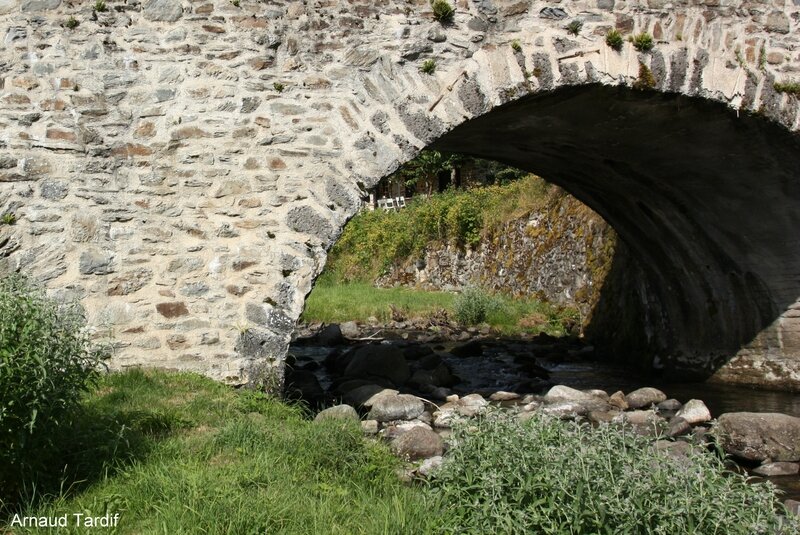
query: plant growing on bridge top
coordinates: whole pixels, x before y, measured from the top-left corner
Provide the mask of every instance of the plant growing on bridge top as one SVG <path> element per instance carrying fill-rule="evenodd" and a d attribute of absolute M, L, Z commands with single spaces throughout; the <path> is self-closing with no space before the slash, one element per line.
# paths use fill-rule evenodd
<path fill-rule="evenodd" d="M 522 48 L 520 43 L 518 39 L 514 39 L 511 43 L 511 47 L 514 52 L 521 52 Z"/>
<path fill-rule="evenodd" d="M 639 62 L 639 75 L 637 79 L 633 84 L 633 88 L 639 90 L 647 90 L 655 88 L 656 82 L 652 72 L 647 65 L 642 62 Z"/>
<path fill-rule="evenodd" d="M 0 216 L 0 224 L 9 225 L 14 225 L 16 222 L 16 217 L 13 213 L 9 212 L 7 212 Z"/>
<path fill-rule="evenodd" d="M 611 48 L 616 51 L 621 51 L 623 46 L 624 42 L 623 38 L 620 32 L 616 29 L 612 29 L 607 32 L 605 41 L 607 45 Z"/>
<path fill-rule="evenodd" d="M 436 62 L 432 59 L 426 59 L 419 68 L 421 72 L 426 74 L 431 75 L 435 72 L 436 68 Z"/>
<path fill-rule="evenodd" d="M 646 52 L 652 49 L 654 45 L 654 42 L 652 37 L 649 33 L 645 32 L 640 33 L 631 37 L 631 41 L 638 52 Z"/>
<path fill-rule="evenodd" d="M 273 88 L 279 93 L 283 92 L 284 88 L 284 86 L 282 83 L 278 82 L 274 82 L 273 84 Z"/>
<path fill-rule="evenodd" d="M 431 5 L 434 19 L 443 24 L 452 22 L 455 11 L 453 7 L 445 0 L 431 0 Z"/>
<path fill-rule="evenodd" d="M 74 16 L 70 16 L 64 24 L 65 27 L 69 29 L 73 29 L 77 27 L 79 24 L 79 22 Z"/>
<path fill-rule="evenodd" d="M 103 0 L 96 0 L 93 9 L 97 12 L 103 12 L 107 11 L 107 6 L 105 1 Z"/>
<path fill-rule="evenodd" d="M 796 81 L 791 81 L 789 82 L 777 82 L 773 85 L 776 92 L 782 93 L 786 93 L 792 95 L 796 97 L 800 97 L 800 82 Z"/>
<path fill-rule="evenodd" d="M 572 21 L 567 25 L 567 30 L 573 35 L 577 36 L 580 32 L 583 26 L 583 21 L 576 19 Z"/>

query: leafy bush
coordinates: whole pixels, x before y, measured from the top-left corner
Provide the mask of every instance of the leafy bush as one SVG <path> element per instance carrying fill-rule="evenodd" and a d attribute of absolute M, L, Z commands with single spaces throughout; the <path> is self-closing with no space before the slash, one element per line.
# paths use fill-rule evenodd
<path fill-rule="evenodd" d="M 685 459 L 677 459 L 653 448 L 649 440 L 630 432 L 606 425 L 597 428 L 540 417 L 520 423 L 512 414 L 493 411 L 480 418 L 458 424 L 454 427 L 453 444 L 444 464 L 429 487 L 432 500 L 439 500 L 439 533 L 638 534 L 660 534 L 749 535 L 797 532 L 792 527 L 780 532 L 780 521 L 774 510 L 776 498 L 771 484 L 748 484 L 742 476 L 725 471 L 717 457 L 699 449 L 690 450 Z"/>
<path fill-rule="evenodd" d="M 783 93 L 787 93 L 796 96 L 800 96 L 800 82 L 794 81 L 788 82 L 777 82 L 773 85 L 776 92 Z"/>
<path fill-rule="evenodd" d="M 498 307 L 496 300 L 479 288 L 471 287 L 466 289 L 456 297 L 453 303 L 454 315 L 456 321 L 463 325 L 475 325 L 484 322 L 487 318 L 488 314 Z"/>
<path fill-rule="evenodd" d="M 446 0 L 431 0 L 431 5 L 433 12 L 434 19 L 444 24 L 452 21 L 454 16 L 455 10 Z"/>
<path fill-rule="evenodd" d="M 642 32 L 631 38 L 633 45 L 638 51 L 642 52 L 646 52 L 652 49 L 654 45 L 654 42 L 652 36 L 646 32 Z"/>
<path fill-rule="evenodd" d="M 46 451 L 52 449 L 53 429 L 68 420 L 78 404 L 82 395 L 98 376 L 98 365 L 106 354 L 92 345 L 88 334 L 83 329 L 83 318 L 77 306 L 61 305 L 46 297 L 43 291 L 21 276 L 14 275 L 0 280 L 0 488 L 7 491 L 21 484 L 22 474 L 34 474 Z"/>
<path fill-rule="evenodd" d="M 612 29 L 607 32 L 606 37 L 606 44 L 611 48 L 616 51 L 620 51 L 622 49 L 624 42 L 623 38 L 620 32 L 616 29 Z"/>

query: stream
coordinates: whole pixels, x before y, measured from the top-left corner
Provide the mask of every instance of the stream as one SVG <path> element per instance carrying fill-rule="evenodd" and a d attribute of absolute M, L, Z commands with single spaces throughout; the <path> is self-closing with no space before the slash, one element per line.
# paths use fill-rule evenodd
<path fill-rule="evenodd" d="M 683 403 L 691 399 L 702 399 L 714 417 L 727 412 L 776 412 L 800 417 L 800 396 L 786 392 L 760 390 L 739 386 L 719 384 L 666 382 L 639 374 L 617 365 L 585 357 L 589 353 L 579 348 L 568 351 L 541 351 L 542 347 L 522 341 L 490 340 L 482 340 L 482 354 L 471 356 L 457 356 L 450 352 L 461 343 L 443 341 L 439 343 L 396 341 L 404 348 L 429 345 L 460 381 L 448 390 L 459 395 L 479 393 L 487 397 L 494 392 L 540 393 L 550 385 L 560 384 L 581 390 L 602 389 L 610 394 L 619 390 L 629 392 L 644 386 L 652 386 Z M 334 351 L 341 350 L 341 346 L 321 346 L 312 344 L 291 345 L 289 352 L 295 368 L 312 371 L 323 390 L 328 391 L 335 382 L 325 363 L 327 357 Z M 784 494 L 782 498 L 800 500 L 800 475 L 765 478 L 774 483 Z M 536 379 L 530 382 L 524 364 L 529 361 L 546 370 L 549 376 L 546 382 Z M 402 388 L 399 390 L 415 393 L 414 389 Z"/>

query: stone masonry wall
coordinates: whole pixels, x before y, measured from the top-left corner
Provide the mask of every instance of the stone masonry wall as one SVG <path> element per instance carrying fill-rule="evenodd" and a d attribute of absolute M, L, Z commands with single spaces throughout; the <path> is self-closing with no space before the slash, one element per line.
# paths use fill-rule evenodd
<path fill-rule="evenodd" d="M 92 2 L 59 0 L 0 0 L 0 210 L 17 222 L 0 226 L 1 269 L 27 272 L 46 284 L 56 296 L 80 299 L 97 336 L 115 341 L 114 368 L 142 365 L 198 371 L 231 384 L 260 383 L 279 378 L 290 334 L 314 279 L 324 265 L 326 251 L 356 208 L 363 192 L 444 133 L 520 97 L 586 83 L 630 87 L 641 78 L 641 63 L 653 74 L 653 89 L 717 101 L 737 110 L 754 111 L 792 131 L 800 124 L 796 98 L 773 91 L 773 82 L 789 80 L 800 67 L 797 50 L 800 9 L 795 2 L 578 0 L 573 2 L 457 1 L 453 25 L 435 23 L 427 0 L 372 2 L 357 0 L 278 1 L 180 0 L 107 0 L 108 11 L 94 12 Z M 628 42 L 619 53 L 606 46 L 603 36 L 613 27 L 627 34 L 648 30 L 657 44 L 651 53 L 640 53 Z M 570 35 L 565 26 L 576 18 L 584 23 L 579 35 Z M 437 62 L 432 76 L 418 70 L 426 58 Z M 799 342 L 783 353 L 796 352 Z"/>

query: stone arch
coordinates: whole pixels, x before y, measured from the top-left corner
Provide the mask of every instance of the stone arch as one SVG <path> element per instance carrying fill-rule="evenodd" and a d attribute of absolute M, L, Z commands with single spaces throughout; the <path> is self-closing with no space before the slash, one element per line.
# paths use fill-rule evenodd
<path fill-rule="evenodd" d="M 117 367 L 143 364 L 199 371 L 230 383 L 258 383 L 280 372 L 291 329 L 324 262 L 325 252 L 357 208 L 358 196 L 427 145 L 482 140 L 474 125 L 535 101 L 540 112 L 566 95 L 601 95 L 637 85 L 650 93 L 614 92 L 627 109 L 657 101 L 661 93 L 688 96 L 670 101 L 695 109 L 710 101 L 722 103 L 702 117 L 733 124 L 725 106 L 777 123 L 782 130 L 753 127 L 763 147 L 799 126 L 797 98 L 775 90 L 774 82 L 787 82 L 799 59 L 793 56 L 800 7 L 772 7 L 740 1 L 718 5 L 647 1 L 615 6 L 614 1 L 581 0 L 560 7 L 541 2 L 455 0 L 454 23 L 443 26 L 432 20 L 428 0 L 382 3 L 336 0 L 315 3 L 210 1 L 202 4 L 153 1 L 115 6 L 105 14 L 57 0 L 7 0 L 0 8 L 4 68 L 0 110 L 5 125 L 0 163 L 0 206 L 17 216 L 18 224 L 0 228 L 2 269 L 30 272 L 62 296 L 81 298 L 94 329 L 115 336 Z M 777 338 L 764 334 L 778 374 L 796 373 L 796 325 L 787 299 L 753 297 L 751 282 L 770 279 L 756 269 L 731 273 L 725 287 L 756 302 L 761 312 L 755 326 L 767 317 L 779 323 Z M 635 211 L 608 198 L 580 175 L 562 179 L 544 172 L 599 208 L 609 220 L 629 218 Z M 614 27 L 626 35 L 647 31 L 655 38 L 654 50 L 640 53 L 627 41 L 618 53 L 605 44 L 605 33 Z M 787 173 L 782 189 L 771 189 L 776 202 L 794 200 L 794 183 Z M 634 176 L 636 169 L 625 171 L 626 157 L 602 164 L 619 176 Z M 659 206 L 642 201 L 641 220 L 663 219 Z M 786 278 L 783 296 L 792 293 L 797 273 L 788 267 L 774 278 Z M 772 230 L 783 232 L 795 219 L 790 206 Z M 558 147 L 546 138 L 536 150 L 552 159 Z M 435 59 L 437 69 L 431 76 L 418 71 L 422 59 Z M 556 112 L 549 117 L 553 131 L 569 132 Z M 773 154 L 793 154 L 792 141 L 781 141 Z M 567 32 L 566 25 L 577 18 L 584 23 L 578 36 Z M 81 23 L 69 30 L 63 22 L 72 15 Z M 513 153 L 493 155 L 513 162 Z M 510 120 L 503 135 L 514 136 Z M 678 124 L 668 131 L 683 136 Z"/>

